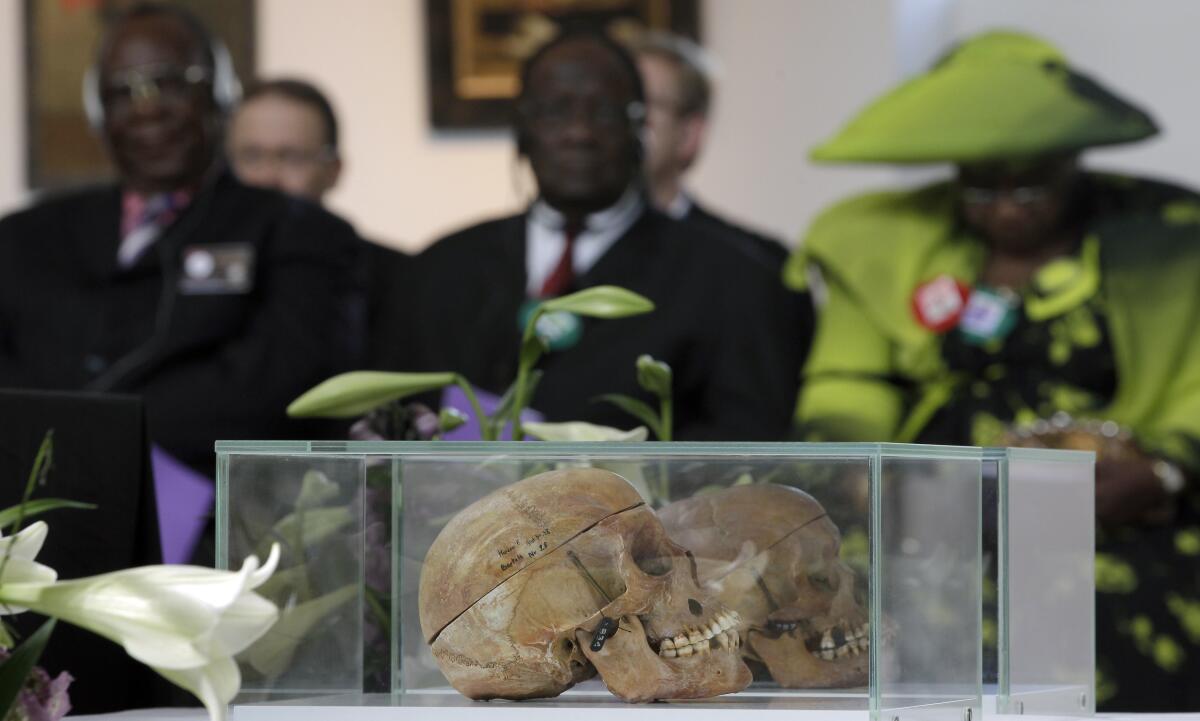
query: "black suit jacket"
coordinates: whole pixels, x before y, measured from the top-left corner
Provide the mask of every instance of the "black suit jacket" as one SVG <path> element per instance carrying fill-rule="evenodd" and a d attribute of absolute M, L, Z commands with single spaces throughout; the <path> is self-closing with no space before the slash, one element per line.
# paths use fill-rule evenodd
<path fill-rule="evenodd" d="M 597 395 L 621 392 L 654 403 L 636 384 L 635 359 L 644 352 L 670 364 L 674 372 L 676 439 L 774 440 L 784 436 L 793 411 L 806 336 L 798 332 L 795 311 L 776 271 L 742 247 L 697 225 L 672 220 L 648 209 L 587 273 L 576 279 L 576 289 L 605 284 L 619 285 L 649 297 L 657 305 L 653 313 L 617 320 L 583 319 L 584 335 L 577 346 L 545 355 L 539 366 L 545 373 L 531 405 L 555 421 L 582 420 L 628 429 L 638 422 L 611 405 L 592 402 Z M 384 311 L 393 332 L 372 362 L 376 368 L 413 371 L 457 371 L 490 392 L 502 392 L 514 379 L 519 338 L 518 311 L 526 296 L 525 246 L 526 216 L 518 215 L 480 224 L 440 240 L 412 261 L 407 282 L 395 284 L 397 292 Z"/>
<path fill-rule="evenodd" d="M 693 200 L 688 211 L 683 220 L 696 223 L 709 228 L 715 232 L 746 241 L 753 247 L 755 252 L 761 253 L 764 260 L 780 270 L 788 255 L 788 250 L 780 241 L 731 222 L 713 213 Z"/>
<path fill-rule="evenodd" d="M 144 396 L 151 439 L 193 467 L 211 474 L 214 465 L 213 442 L 218 439 L 264 439 L 317 436 L 333 432 L 327 426 L 289 422 L 285 415 L 286 404 L 309 387 L 360 362 L 364 319 L 361 242 L 348 224 L 312 204 L 271 191 L 244 186 L 226 172 L 211 182 L 131 269 L 119 269 L 117 262 L 121 201 L 118 187 L 89 190 L 51 199 L 0 220 L 0 386 L 48 389 L 81 389 L 135 393 Z M 249 292 L 190 294 L 180 290 L 184 250 L 230 243 L 254 254 Z"/>

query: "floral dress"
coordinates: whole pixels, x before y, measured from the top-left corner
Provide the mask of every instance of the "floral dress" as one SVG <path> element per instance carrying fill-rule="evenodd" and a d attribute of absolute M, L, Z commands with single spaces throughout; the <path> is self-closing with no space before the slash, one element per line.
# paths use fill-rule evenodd
<path fill-rule="evenodd" d="M 1097 527 L 1096 572 L 1097 602 L 1097 698 L 1099 710 L 1174 711 L 1200 709 L 1200 542 L 1200 495 L 1193 486 L 1178 499 L 1174 521 L 1161 525 L 1135 525 L 1113 528 Z M 940 352 L 951 373 L 960 380 L 951 400 L 939 410 L 920 435 L 919 442 L 990 446 L 1003 444 L 1005 430 L 1064 412 L 1083 418 L 1107 405 L 1116 389 L 1117 371 L 1107 323 L 1103 286 L 1049 317 L 1029 318 L 1030 290 L 1012 296 L 1013 324 L 1000 338 L 980 339 L 954 329 L 944 335 Z M 1088 252 L 1075 261 L 1087 265 Z"/>

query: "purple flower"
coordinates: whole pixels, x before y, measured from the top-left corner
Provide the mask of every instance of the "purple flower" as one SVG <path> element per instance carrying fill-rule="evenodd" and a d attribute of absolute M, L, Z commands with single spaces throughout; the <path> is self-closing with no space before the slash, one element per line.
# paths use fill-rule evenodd
<path fill-rule="evenodd" d="M 5 721 L 15 719 L 21 721 L 61 721 L 71 709 L 68 693 L 68 688 L 73 680 L 72 676 L 64 671 L 52 679 L 46 671 L 40 667 L 34 667 L 27 679 Z M 0 649 L 0 661 L 7 659 L 10 654 L 6 649 Z"/>

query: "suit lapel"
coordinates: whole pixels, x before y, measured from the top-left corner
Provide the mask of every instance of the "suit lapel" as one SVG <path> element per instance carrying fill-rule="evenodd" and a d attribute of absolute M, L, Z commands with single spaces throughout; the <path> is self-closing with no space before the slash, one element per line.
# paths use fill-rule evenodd
<path fill-rule="evenodd" d="M 619 285 L 624 287 L 641 286 L 640 281 L 650 275 L 654 259 L 662 251 L 658 240 L 665 229 L 662 225 L 667 220 L 654 211 L 646 209 L 634 223 L 595 263 L 588 271 L 580 275 L 577 283 L 580 288 L 606 284 Z"/>
<path fill-rule="evenodd" d="M 121 217 L 121 192 L 115 185 L 98 191 L 88 196 L 79 213 L 73 218 L 64 220 L 72 225 L 71 236 L 75 239 L 73 254 L 86 274 L 94 278 L 109 278 L 117 272 L 117 250 L 120 241 L 119 232 Z"/>

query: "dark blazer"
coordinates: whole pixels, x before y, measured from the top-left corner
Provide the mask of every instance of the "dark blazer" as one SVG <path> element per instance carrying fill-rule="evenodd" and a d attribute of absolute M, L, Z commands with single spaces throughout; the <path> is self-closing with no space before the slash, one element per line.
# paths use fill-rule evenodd
<path fill-rule="evenodd" d="M 611 405 L 593 402 L 602 393 L 623 393 L 654 402 L 636 383 L 635 359 L 644 352 L 670 364 L 674 372 L 676 439 L 724 440 L 783 438 L 793 411 L 801 362 L 808 336 L 797 331 L 798 321 L 776 271 L 737 243 L 699 226 L 670 219 L 648 209 L 587 273 L 576 279 L 576 289 L 604 284 L 619 285 L 649 297 L 658 307 L 651 314 L 616 320 L 583 319 L 583 336 L 577 346 L 545 355 L 539 366 L 545 373 L 531 405 L 553 421 L 582 420 L 629 429 L 639 422 Z M 416 371 L 457 371 L 488 391 L 499 393 L 514 379 L 519 338 L 518 312 L 526 297 L 525 239 L 526 216 L 518 215 L 476 225 L 438 241 L 411 262 L 409 281 L 396 285 L 395 299 L 384 308 L 387 326 L 395 329 L 371 364 L 379 369 Z"/>
<path fill-rule="evenodd" d="M 763 255 L 764 259 L 781 269 L 788 255 L 787 247 L 777 239 L 764 235 L 743 226 L 735 224 L 713 213 L 693 200 L 687 214 L 683 216 L 683 220 L 703 225 L 718 233 L 746 241 Z"/>
<path fill-rule="evenodd" d="M 321 435 L 333 430 L 287 421 L 284 408 L 297 395 L 330 375 L 355 367 L 361 361 L 364 315 L 360 256 L 364 246 L 348 224 L 314 205 L 271 191 L 246 187 L 226 172 L 202 189 L 190 205 L 131 269 L 120 269 L 116 263 L 122 195 L 117 187 L 84 191 L 45 201 L 0 220 L 0 386 L 49 389 L 81 389 L 135 393 L 144 396 L 152 440 L 190 465 L 211 474 L 215 439 L 264 439 Z M 184 255 L 199 249 L 217 251 L 230 247 L 253 260 L 247 289 L 200 293 L 185 290 Z"/>

